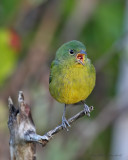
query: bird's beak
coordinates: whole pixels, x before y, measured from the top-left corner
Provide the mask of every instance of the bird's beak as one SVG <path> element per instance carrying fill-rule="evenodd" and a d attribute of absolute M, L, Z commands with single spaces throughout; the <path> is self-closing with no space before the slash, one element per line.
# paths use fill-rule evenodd
<path fill-rule="evenodd" d="M 83 65 L 84 65 L 85 61 L 85 56 L 87 53 L 83 50 L 81 50 L 78 54 L 77 52 L 76 58 L 77 62 Z"/>

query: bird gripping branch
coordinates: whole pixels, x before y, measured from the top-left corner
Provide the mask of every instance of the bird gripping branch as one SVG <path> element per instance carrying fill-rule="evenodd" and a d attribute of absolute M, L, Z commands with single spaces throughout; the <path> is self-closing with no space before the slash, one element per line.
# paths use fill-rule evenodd
<path fill-rule="evenodd" d="M 86 113 L 89 117 L 90 115 L 90 111 L 89 107 L 85 104 L 84 100 L 89 96 L 95 86 L 96 74 L 94 66 L 92 65 L 90 59 L 87 58 L 87 54 L 86 49 L 83 43 L 82 43 L 78 41 L 74 40 L 64 44 L 57 50 L 55 60 L 52 62 L 51 67 L 49 81 L 49 89 L 51 94 L 58 102 L 66 104 L 65 105 L 64 110 L 62 118 L 62 127 L 67 129 L 68 131 L 67 127 L 70 127 L 70 125 L 66 119 L 65 117 L 66 107 L 67 104 L 73 104 L 78 102 L 82 102 L 84 105 L 85 115 Z"/>

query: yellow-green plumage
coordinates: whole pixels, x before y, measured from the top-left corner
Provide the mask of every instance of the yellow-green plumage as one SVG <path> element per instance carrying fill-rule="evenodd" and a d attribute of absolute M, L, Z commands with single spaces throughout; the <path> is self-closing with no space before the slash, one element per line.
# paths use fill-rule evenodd
<path fill-rule="evenodd" d="M 94 66 L 93 66 L 85 54 L 84 64 L 83 65 L 79 63 L 78 62 L 76 59 L 77 54 L 82 51 L 87 49 L 85 47 L 81 42 L 77 41 L 70 41 L 59 48 L 56 54 L 56 58 L 55 59 L 52 63 L 51 67 L 50 80 L 49 89 L 51 94 L 58 102 L 67 104 L 71 104 L 76 103 L 82 100 L 84 100 L 89 96 L 93 89 L 95 85 L 95 83 L 96 75 Z M 70 55 L 69 52 L 70 49 L 73 49 L 74 53 L 74 55 Z"/>

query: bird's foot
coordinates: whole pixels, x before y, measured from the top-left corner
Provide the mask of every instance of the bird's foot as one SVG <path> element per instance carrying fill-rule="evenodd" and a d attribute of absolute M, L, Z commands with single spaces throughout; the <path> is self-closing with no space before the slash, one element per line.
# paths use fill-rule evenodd
<path fill-rule="evenodd" d="M 62 116 L 62 126 L 64 130 L 65 128 L 68 132 L 70 130 L 66 127 L 71 127 L 68 121 L 65 117 Z"/>
<path fill-rule="evenodd" d="M 94 109 L 91 109 L 92 107 L 91 105 L 91 108 L 89 107 L 87 107 L 89 106 L 84 103 L 84 111 L 86 115 L 90 116 L 90 114 L 91 110 L 92 110 Z"/>

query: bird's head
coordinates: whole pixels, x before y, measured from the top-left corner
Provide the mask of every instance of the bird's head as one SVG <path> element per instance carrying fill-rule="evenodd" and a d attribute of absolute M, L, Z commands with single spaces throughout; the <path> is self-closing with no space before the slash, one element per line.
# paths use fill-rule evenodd
<path fill-rule="evenodd" d="M 57 59 L 62 62 L 66 62 L 70 64 L 70 63 L 80 65 L 84 65 L 86 61 L 87 57 L 86 49 L 83 43 L 82 43 L 78 41 L 74 40 L 69 42 L 68 42 L 62 45 L 57 51 L 56 55 L 56 59 Z"/>

